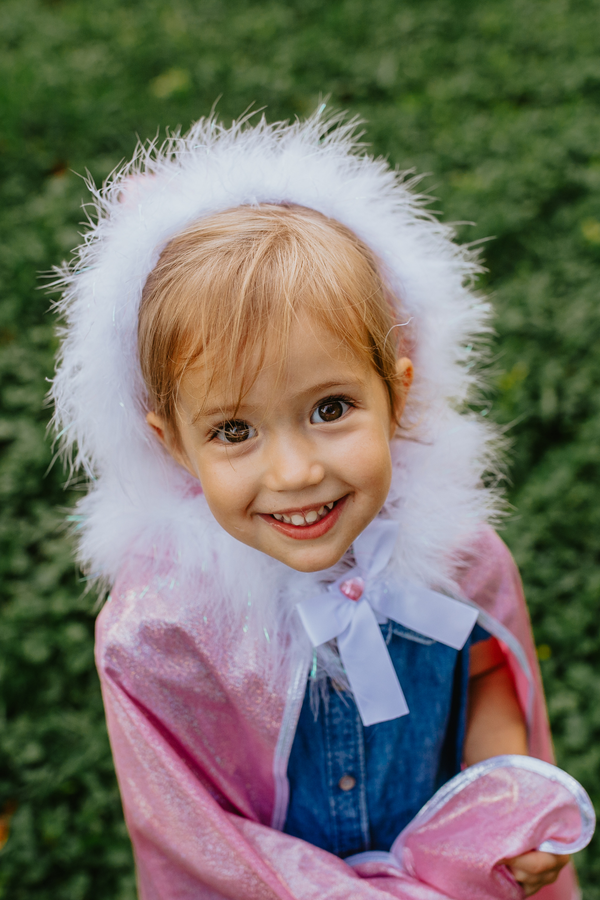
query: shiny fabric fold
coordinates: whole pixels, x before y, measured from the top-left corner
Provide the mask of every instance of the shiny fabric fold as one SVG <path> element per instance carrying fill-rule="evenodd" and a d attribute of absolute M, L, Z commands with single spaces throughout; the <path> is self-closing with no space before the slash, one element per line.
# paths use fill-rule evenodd
<path fill-rule="evenodd" d="M 578 783 L 568 775 L 541 761 L 528 758 L 505 756 L 492 759 L 466 770 L 441 789 L 398 837 L 390 852 L 404 870 L 416 879 L 460 900 L 517 900 L 523 893 L 502 861 L 534 849 L 561 854 L 576 852 L 589 844 L 595 828 L 595 815 L 589 798 Z"/>

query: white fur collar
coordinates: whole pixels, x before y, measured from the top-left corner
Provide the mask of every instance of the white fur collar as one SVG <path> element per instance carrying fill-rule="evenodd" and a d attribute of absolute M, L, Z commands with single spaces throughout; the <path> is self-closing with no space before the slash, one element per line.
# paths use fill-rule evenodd
<path fill-rule="evenodd" d="M 136 353 L 137 313 L 143 284 L 167 241 L 189 223 L 211 213 L 242 204 L 288 201 L 314 208 L 353 229 L 385 263 L 391 281 L 413 321 L 415 380 L 405 415 L 409 438 L 394 441 L 394 480 L 386 511 L 402 524 L 394 565 L 399 574 L 439 587 L 451 586 L 453 552 L 467 546 L 473 531 L 497 512 L 498 498 L 481 484 L 482 473 L 490 468 L 493 431 L 481 417 L 457 413 L 476 387 L 477 342 L 487 333 L 488 306 L 464 286 L 478 270 L 470 254 L 452 243 L 452 231 L 424 211 L 423 200 L 383 161 L 365 156 L 354 136 L 356 124 L 314 116 L 304 123 L 249 126 L 246 121 L 225 129 L 212 119 L 199 121 L 185 137 L 175 136 L 160 149 L 139 146 L 132 162 L 116 173 L 102 191 L 93 189 L 97 215 L 74 264 L 59 271 L 64 297 L 59 305 L 67 323 L 53 394 L 62 448 L 74 452 L 74 467 L 82 466 L 90 479 L 90 493 L 80 502 L 80 559 L 91 575 L 111 584 L 135 547 L 164 567 L 166 559 L 176 559 L 179 577 L 212 572 L 218 585 L 219 603 L 239 612 L 252 596 L 262 612 L 256 623 L 272 622 L 283 583 L 291 602 L 319 577 L 299 574 L 235 541 L 219 527 L 191 481 L 158 446 L 144 421 L 144 391 Z"/>

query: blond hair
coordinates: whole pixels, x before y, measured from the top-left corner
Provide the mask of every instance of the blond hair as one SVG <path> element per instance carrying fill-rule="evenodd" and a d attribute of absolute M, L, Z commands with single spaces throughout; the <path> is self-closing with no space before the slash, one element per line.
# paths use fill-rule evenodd
<path fill-rule="evenodd" d="M 398 305 L 385 283 L 375 255 L 350 229 L 314 210 L 293 204 L 262 204 L 258 206 L 240 206 L 199 220 L 171 240 L 162 252 L 143 289 L 138 325 L 138 350 L 150 408 L 163 418 L 177 442 L 176 411 L 178 387 L 187 368 L 201 358 L 211 371 L 211 384 L 217 380 L 238 393 L 238 403 L 259 373 L 269 348 L 280 347 L 282 364 L 292 323 L 302 311 L 328 330 L 358 358 L 372 365 L 387 387 L 393 417 L 399 388 L 396 368 L 399 328 L 395 328 Z"/>

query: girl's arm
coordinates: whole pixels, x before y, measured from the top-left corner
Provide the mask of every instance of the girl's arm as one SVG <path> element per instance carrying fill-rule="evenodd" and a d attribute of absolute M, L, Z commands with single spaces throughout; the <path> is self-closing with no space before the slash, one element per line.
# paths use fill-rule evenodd
<path fill-rule="evenodd" d="M 528 755 L 528 750 L 526 726 L 506 659 L 497 640 L 492 638 L 472 645 L 470 652 L 470 675 L 467 726 L 464 749 L 464 762 L 468 766 L 493 756 L 508 754 Z M 523 886 L 526 896 L 530 896 L 542 887 L 555 881 L 570 857 L 533 851 L 516 858 L 504 861 L 517 881 Z"/>
<path fill-rule="evenodd" d="M 491 638 L 471 645 L 470 654 L 470 673 L 467 727 L 464 749 L 464 761 L 467 767 L 487 758 L 504 754 L 528 755 L 526 726 L 506 659 L 497 640 Z"/>

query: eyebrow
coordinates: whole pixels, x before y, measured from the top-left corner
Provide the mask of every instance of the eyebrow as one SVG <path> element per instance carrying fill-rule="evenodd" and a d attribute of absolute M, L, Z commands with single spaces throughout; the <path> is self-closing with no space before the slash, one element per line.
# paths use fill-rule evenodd
<path fill-rule="evenodd" d="M 358 377 L 352 382 L 328 381 L 313 385 L 304 390 L 300 391 L 293 395 L 292 399 L 296 400 L 309 395 L 333 390 L 342 391 L 346 388 L 350 388 L 358 386 L 363 387 L 365 382 L 362 378 Z M 207 410 L 201 409 L 195 414 L 192 420 L 193 425 L 201 418 L 210 418 L 214 416 L 221 416 L 225 419 L 231 416 L 243 415 L 244 412 L 250 412 L 257 407 L 249 405 L 245 406 L 242 400 L 238 407 L 234 405 L 224 406 L 216 406 Z"/>

